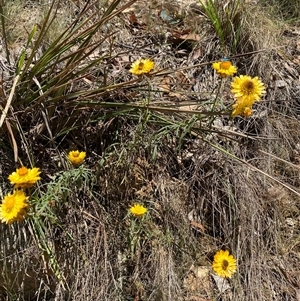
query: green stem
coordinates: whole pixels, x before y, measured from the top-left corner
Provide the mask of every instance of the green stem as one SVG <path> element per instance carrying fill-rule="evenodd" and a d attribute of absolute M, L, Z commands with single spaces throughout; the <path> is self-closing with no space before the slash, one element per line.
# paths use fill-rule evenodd
<path fill-rule="evenodd" d="M 219 100 L 219 97 L 223 81 L 222 77 L 217 88 L 217 92 L 215 97 L 214 100 L 213 105 L 210 112 L 213 114 L 214 113 L 217 101 L 218 98 Z M 212 124 L 215 119 L 215 115 L 212 115 L 212 117 L 209 124 L 209 129 L 211 128 Z"/>
<path fill-rule="evenodd" d="M 0 0 L 0 7 L 1 23 L 3 36 L 4 44 L 5 44 L 6 58 L 9 65 L 10 65 L 10 55 L 8 47 L 6 31 L 5 21 L 4 12 L 3 5 L 4 7 L 3 0 Z"/>

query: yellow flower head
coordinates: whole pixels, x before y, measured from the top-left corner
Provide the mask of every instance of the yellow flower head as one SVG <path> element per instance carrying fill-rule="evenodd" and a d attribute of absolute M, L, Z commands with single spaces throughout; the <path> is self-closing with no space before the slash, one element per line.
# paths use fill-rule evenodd
<path fill-rule="evenodd" d="M 147 74 L 148 73 L 154 68 L 154 62 L 149 59 L 142 59 L 135 61 L 131 66 L 131 70 L 130 68 L 129 72 L 135 75 Z"/>
<path fill-rule="evenodd" d="M 40 175 L 41 172 L 39 168 L 34 168 L 30 169 L 23 166 L 11 174 L 10 174 L 8 178 L 10 181 L 14 186 L 14 188 L 29 188 L 33 186 L 37 181 L 41 179 L 39 175 Z"/>
<path fill-rule="evenodd" d="M 146 208 L 143 206 L 139 204 L 134 204 L 130 209 L 131 214 L 137 217 L 143 216 L 147 212 L 147 208 Z"/>
<path fill-rule="evenodd" d="M 242 116 L 248 117 L 251 116 L 252 112 L 252 102 L 247 101 L 247 99 L 241 98 L 239 99 L 237 99 L 235 103 L 232 106 L 233 110 L 231 115 L 234 117 L 239 115 Z"/>
<path fill-rule="evenodd" d="M 253 103 L 260 100 L 262 95 L 266 93 L 264 84 L 262 82 L 258 77 L 251 78 L 250 76 L 246 75 L 242 75 L 238 77 L 234 77 L 233 82 L 232 80 L 231 87 L 232 87 L 231 91 L 234 95 L 235 98 L 242 98 L 249 103 Z"/>
<path fill-rule="evenodd" d="M 77 150 L 75 151 L 70 151 L 68 155 L 68 158 L 72 164 L 76 166 L 81 164 L 84 160 L 86 156 L 86 152 L 80 152 Z"/>
<path fill-rule="evenodd" d="M 233 65 L 232 64 L 229 60 L 225 60 L 227 61 L 214 62 L 212 65 L 212 67 L 216 70 L 217 74 L 218 74 L 223 78 L 234 75 L 237 71 L 237 68 Z"/>
<path fill-rule="evenodd" d="M 16 190 L 12 193 L 14 194 L 9 194 L 5 196 L 0 207 L 0 220 L 4 223 L 10 224 L 16 221 L 22 221 L 26 215 L 27 213 L 28 204 L 27 202 L 27 198 L 23 190 Z"/>
<path fill-rule="evenodd" d="M 221 277 L 230 278 L 236 271 L 237 267 L 236 263 L 236 259 L 232 256 L 234 255 L 229 255 L 229 251 L 228 250 L 222 251 L 224 250 L 220 250 L 215 254 L 214 259 L 212 266 L 215 273 Z"/>

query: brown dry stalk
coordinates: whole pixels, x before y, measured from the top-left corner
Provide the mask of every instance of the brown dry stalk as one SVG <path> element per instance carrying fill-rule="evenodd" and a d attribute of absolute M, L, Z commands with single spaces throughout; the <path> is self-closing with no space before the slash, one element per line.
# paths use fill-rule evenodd
<path fill-rule="evenodd" d="M 8 98 L 6 105 L 2 113 L 0 120 L 0 128 L 1 128 L 4 122 L 5 118 L 6 117 L 10 106 L 12 101 L 17 84 L 19 80 L 20 75 L 17 75 L 14 79 L 11 91 Z"/>

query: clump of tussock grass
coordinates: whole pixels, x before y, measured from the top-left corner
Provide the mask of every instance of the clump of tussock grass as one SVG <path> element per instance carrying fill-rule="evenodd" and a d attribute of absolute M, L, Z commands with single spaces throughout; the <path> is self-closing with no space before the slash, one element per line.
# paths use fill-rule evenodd
<path fill-rule="evenodd" d="M 149 179 L 144 179 L 144 184 L 136 196 L 147 204 L 155 227 L 151 229 L 153 242 L 146 248 L 146 244 L 138 263 L 134 260 L 132 270 L 140 285 L 148 282 L 147 278 L 153 279 L 150 272 L 156 269 L 155 279 L 159 275 L 160 283 L 164 281 L 162 277 L 167 269 L 169 275 L 175 273 L 178 281 L 188 269 L 189 263 L 207 265 L 214 249 L 221 247 L 229 248 L 234 251 L 238 259 L 244 263 L 239 266 L 239 277 L 235 285 L 235 297 L 244 296 L 245 300 L 261 299 L 266 300 L 276 292 L 284 295 L 287 288 L 293 297 L 294 293 L 291 287 L 286 287 L 281 293 L 282 283 L 273 280 L 274 272 L 272 268 L 266 269 L 263 264 L 267 261 L 271 262 L 278 251 L 278 241 L 280 218 L 279 213 L 281 208 L 274 205 L 274 199 L 266 197 L 269 185 L 265 178 L 246 169 L 241 165 L 234 163 L 221 153 L 216 152 L 213 148 L 210 153 L 206 146 L 200 147 L 198 142 L 198 148 L 190 159 L 182 160 L 183 164 L 178 162 L 175 182 L 169 177 L 162 177 L 156 164 L 138 166 L 144 170 L 152 170 L 152 183 L 149 188 Z M 211 238 L 210 243 L 206 236 L 190 229 L 190 221 L 187 217 L 191 210 L 194 215 L 194 220 L 204 225 L 205 231 Z M 150 296 L 158 295 L 168 300 L 167 293 L 157 287 L 149 288 Z M 169 252 L 165 253 L 167 257 L 159 255 L 157 251 L 162 252 L 165 248 L 174 250 L 173 259 L 166 262 Z M 106 168 L 103 178 L 114 180 L 116 173 L 112 170 Z M 170 294 L 176 300 L 175 293 L 179 296 L 184 296 L 184 291 L 179 289 Z M 125 199 L 122 195 L 128 196 L 126 189 L 117 190 L 119 194 L 118 198 Z M 168 244 L 154 249 L 153 241 L 165 243 L 167 239 Z M 261 285 L 267 282 L 272 288 L 266 293 Z M 127 177 L 135 173 L 133 168 L 127 168 Z M 146 287 L 139 287 L 144 296 L 148 296 Z M 158 258 L 159 270 L 156 260 L 148 262 L 148 258 Z M 169 174 L 174 174 L 174 165 L 169 170 Z M 165 283 L 171 286 L 171 278 Z M 124 280 L 128 285 L 132 284 L 134 289 L 135 285 Z M 183 257 L 186 266 L 182 267 Z M 131 276 L 124 274 L 124 279 Z M 176 197 L 181 190 L 180 197 Z M 129 199 L 134 199 L 133 194 Z M 144 152 L 139 153 L 140 157 Z M 161 160 L 171 160 L 165 158 Z"/>
<path fill-rule="evenodd" d="M 239 278 L 234 284 L 235 289 L 233 298 L 242 298 L 245 300 L 264 299 L 263 295 L 259 293 L 260 289 L 260 284 L 257 273 L 263 278 L 256 268 L 248 270 L 258 259 L 262 260 L 265 255 L 268 254 L 273 245 L 276 240 L 274 216 L 268 210 L 262 194 L 265 189 L 264 184 L 264 180 L 260 176 L 248 171 L 242 166 L 230 163 L 227 158 L 220 155 L 217 160 L 215 155 L 209 157 L 203 162 L 196 162 L 194 174 L 191 185 L 194 198 L 194 202 L 201 222 L 207 227 L 207 231 L 215 238 L 215 249 L 219 244 L 228 249 L 234 250 L 238 260 L 244 262 L 239 267 Z M 273 226 L 273 229 L 268 226 L 271 222 Z"/>
<path fill-rule="evenodd" d="M 240 72 L 249 74 L 254 73 L 266 77 L 270 75 L 270 67 L 268 62 L 272 54 L 272 50 L 276 51 L 280 42 L 280 23 L 273 19 L 270 15 L 267 10 L 262 10 L 260 6 L 255 4 L 250 1 L 233 1 L 229 4 L 225 4 L 221 1 L 213 1 L 201 2 L 200 3 L 208 20 L 214 28 L 214 33 L 218 40 L 217 44 L 212 34 L 210 38 L 212 45 L 206 45 L 206 51 L 203 52 L 209 57 L 209 53 L 218 51 L 220 57 L 237 57 L 239 62 L 237 66 Z M 211 32 L 208 29 L 206 33 Z"/>
<path fill-rule="evenodd" d="M 29 34 L 34 26 L 35 24 L 40 28 L 48 11 L 49 11 L 51 2 L 47 1 L 40 1 L 39 3 L 33 2 L 26 2 L 18 0 L 19 1 L 3 1 L 2 5 L 3 9 L 5 26 L 5 39 L 4 41 L 7 45 L 9 52 L 9 58 L 13 63 L 16 62 L 26 42 L 26 38 Z M 53 13 L 55 14 L 55 19 L 51 26 L 51 30 L 48 30 L 44 40 L 43 49 L 52 42 L 59 36 L 61 32 L 67 28 L 75 17 L 76 6 L 73 2 L 67 1 Z M 42 49 L 39 49 L 39 53 L 36 53 L 36 57 L 41 54 Z M 8 54 L 1 53 L 3 57 L 7 58 Z"/>
<path fill-rule="evenodd" d="M 1 224 L 1 238 L 2 242 L 1 247 L 1 251 L 2 257 L 0 262 L 1 276 L 1 283 L 0 287 L 1 297 L 5 300 L 14 300 L 21 297 L 27 300 L 34 298 L 40 287 L 40 296 L 46 297 L 52 295 L 52 291 L 54 288 L 55 275 L 47 267 L 47 259 L 44 257 L 43 261 L 36 251 L 37 245 L 34 236 L 31 236 L 33 229 L 29 227 L 30 231 L 26 231 L 23 226 L 15 225 L 8 228 L 5 225 Z"/>
<path fill-rule="evenodd" d="M 282 277 L 285 271 L 296 273 L 297 259 L 291 255 L 298 251 L 296 226 L 290 237 L 285 237 L 281 230 L 286 228 L 286 219 L 292 217 L 292 223 L 300 212 L 295 204 L 292 210 L 282 197 L 271 193 L 274 185 L 288 178 L 271 179 L 284 170 L 275 164 L 270 164 L 270 156 L 259 151 L 271 151 L 288 159 L 294 144 L 278 147 L 278 142 L 292 142 L 292 136 L 287 130 L 290 110 L 286 110 L 280 123 L 272 125 L 274 118 L 255 115 L 247 120 L 219 116 L 217 122 L 230 127 L 231 134 L 213 130 L 215 115 L 202 116 L 200 111 L 196 113 L 166 107 L 156 108 L 141 107 L 160 94 L 151 87 L 151 78 L 147 78 L 147 85 L 117 87 L 111 94 L 106 92 L 113 87 L 104 85 L 95 94 L 86 89 L 83 95 L 77 86 L 78 98 L 72 98 L 67 92 L 75 91 L 66 84 L 64 92 L 57 91 L 55 84 L 44 105 L 49 112 L 49 125 L 56 135 L 47 134 L 30 136 L 29 129 L 41 122 L 42 118 L 36 118 L 35 105 L 46 98 L 35 91 L 26 95 L 37 97 L 28 101 L 30 113 L 15 123 L 22 126 L 19 133 L 29 161 L 37 156 L 45 169 L 47 194 L 34 200 L 41 206 L 45 203 L 49 212 L 40 220 L 41 224 L 30 224 L 32 232 L 36 234 L 38 229 L 32 226 L 41 225 L 40 240 L 34 241 L 28 240 L 21 245 L 28 251 L 33 246 L 42 248 L 45 260 L 37 266 L 45 265 L 49 269 L 34 286 L 29 293 L 39 297 L 48 293 L 54 297 L 62 299 L 90 299 L 113 300 L 135 299 L 154 300 L 190 300 L 194 297 L 183 282 L 192 265 L 198 265 L 210 270 L 213 254 L 222 247 L 231 250 L 238 260 L 238 271 L 230 282 L 229 297 L 219 292 L 216 288 L 202 298 L 257 300 L 269 300 L 273 298 L 296 300 L 296 290 L 286 277 L 283 284 Z M 76 173 L 57 172 L 67 167 L 58 149 L 67 148 L 79 145 L 92 150 L 87 159 L 88 166 L 86 176 L 82 178 Z M 211 67 L 204 64 L 202 69 L 197 71 L 206 81 L 198 92 L 214 86 Z M 127 210 L 135 202 L 141 203 L 148 208 L 148 213 L 141 219 L 135 219 Z M 97 102 L 112 98 L 121 102 L 115 105 L 103 102 L 99 114 Z M 213 51 L 218 42 L 207 44 L 207 57 L 215 58 Z M 257 64 L 252 65 L 250 58 L 245 65 L 245 71 L 257 71 Z M 6 291 L 12 295 L 25 296 L 25 291 L 18 293 L 13 285 Z M 200 108 L 215 106 L 214 99 L 207 98 Z M 92 63 L 92 72 L 78 72 L 79 77 L 95 75 Z M 34 140 L 42 150 L 48 150 L 38 157 L 38 146 L 30 147 Z M 65 97 L 69 111 L 64 109 L 59 97 Z M 66 112 L 71 112 L 71 123 L 65 122 Z M 257 48 L 256 38 L 251 30 L 251 42 Z M 39 80 L 43 82 L 45 74 L 40 69 Z M 260 56 L 261 67 L 266 63 L 266 57 Z M 284 262 L 284 269 L 277 264 L 278 260 Z M 274 103 L 272 115 L 279 109 Z M 290 181 L 289 185 L 299 186 L 296 181 Z M 43 146 L 44 140 L 49 141 L 49 147 Z M 84 110 L 88 107 L 93 108 L 92 113 Z M 48 165 L 56 176 L 50 175 Z M 136 90 L 129 97 L 126 92 Z M 28 64 L 29 79 L 32 70 Z M 116 80 L 122 82 L 122 73 Z M 53 127 L 57 117 L 61 119 Z M 290 198 L 288 194 L 284 192 L 284 198 Z M 14 103 L 16 109 L 20 108 L 18 103 Z M 39 61 L 40 68 L 46 66 Z M 52 157 L 46 161 L 47 153 Z M 83 131 L 74 128 L 82 126 Z M 71 42 L 77 45 L 70 35 Z M 71 83 L 78 83 L 77 78 Z"/>
<path fill-rule="evenodd" d="M 262 0 L 258 2 L 271 12 L 275 18 L 277 18 L 287 24 L 295 25 L 299 25 L 299 18 L 300 4 L 298 0 L 287 1 L 267 0 Z"/>

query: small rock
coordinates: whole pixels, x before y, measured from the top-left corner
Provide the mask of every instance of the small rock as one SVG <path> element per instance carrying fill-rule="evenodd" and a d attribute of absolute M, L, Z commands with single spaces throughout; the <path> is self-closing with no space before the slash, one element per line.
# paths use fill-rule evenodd
<path fill-rule="evenodd" d="M 230 285 L 229 284 L 228 280 L 215 274 L 212 274 L 213 279 L 214 279 L 218 289 L 220 293 L 222 293 L 229 289 L 231 289 Z"/>
<path fill-rule="evenodd" d="M 286 82 L 282 80 L 276 80 L 275 85 L 277 88 L 282 88 L 286 86 Z"/>

